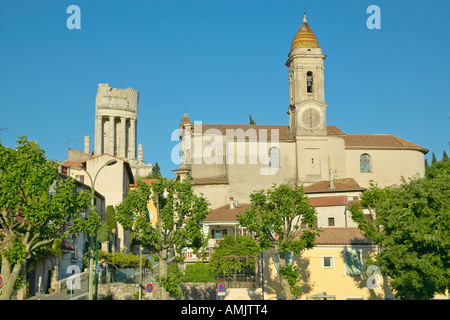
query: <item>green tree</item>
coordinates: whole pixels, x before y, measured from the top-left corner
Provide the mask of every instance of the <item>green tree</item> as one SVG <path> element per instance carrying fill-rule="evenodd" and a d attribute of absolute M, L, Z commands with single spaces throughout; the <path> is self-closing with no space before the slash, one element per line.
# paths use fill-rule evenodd
<path fill-rule="evenodd" d="M 352 216 L 365 236 L 372 239 L 382 249 L 373 258 L 372 262 L 379 267 L 383 275 L 388 277 L 392 288 L 399 299 L 432 299 L 436 293 L 444 293 L 450 284 L 450 164 L 450 160 L 446 159 L 433 164 L 424 178 L 415 177 L 397 187 L 380 188 L 374 183 L 363 193 L 360 204 L 356 203 L 350 208 Z M 372 222 L 365 219 L 363 209 L 368 209 L 372 216 Z"/>
<path fill-rule="evenodd" d="M 249 115 L 249 124 L 252 125 L 256 125 L 256 122 L 253 120 L 251 115 Z"/>
<path fill-rule="evenodd" d="M 205 198 L 194 194 L 189 177 L 182 181 L 169 180 L 160 176 L 151 186 L 141 181 L 137 181 L 137 188 L 131 191 L 126 199 L 116 207 L 116 218 L 126 230 L 133 230 L 136 237 L 140 240 L 143 247 L 156 254 L 159 261 L 159 277 L 162 283 L 171 284 L 172 279 L 164 280 L 167 276 L 167 265 L 170 251 L 175 250 L 179 253 L 184 247 L 200 248 L 204 240 L 200 225 L 210 211 L 209 204 Z M 156 207 L 156 225 L 151 224 L 147 204 L 151 198 Z M 168 298 L 169 290 L 163 290 L 163 300 Z"/>
<path fill-rule="evenodd" d="M 258 241 L 250 236 L 225 236 L 214 250 L 209 262 L 210 266 L 216 270 L 220 274 L 225 274 L 229 272 L 233 274 L 235 271 L 235 267 L 239 272 L 245 267 L 255 269 L 254 260 L 250 260 L 243 257 L 257 257 L 263 250 L 261 249 Z"/>
<path fill-rule="evenodd" d="M 280 279 L 284 294 L 288 300 L 293 299 L 293 295 L 298 294 L 300 289 L 298 285 L 299 275 L 297 267 L 286 263 L 288 256 L 292 254 L 297 255 L 307 249 L 313 248 L 318 231 L 316 228 L 312 227 L 317 214 L 314 206 L 310 205 L 309 199 L 305 194 L 302 186 L 291 187 L 287 185 L 282 184 L 277 187 L 276 185 L 266 190 L 260 190 L 253 192 L 250 196 L 251 206 L 241 214 L 238 218 L 240 225 L 247 228 L 251 231 L 256 233 L 255 237 L 258 241 L 262 250 L 273 248 L 278 258 L 279 263 Z"/>
<path fill-rule="evenodd" d="M 148 174 L 146 178 L 147 179 L 158 179 L 156 178 L 161 177 L 160 168 L 158 162 L 156 162 L 154 167 L 153 168 L 152 173 Z"/>
<path fill-rule="evenodd" d="M 30 141 L 25 137 L 19 137 L 17 148 L 11 149 L 0 145 L 0 230 L 1 273 L 4 279 L 4 284 L 0 298 L 6 301 L 10 299 L 22 268 L 26 265 L 26 261 L 35 256 L 37 252 L 51 246 L 54 240 L 64 238 L 80 232 L 95 232 L 100 220 L 91 203 L 94 191 L 88 190 L 78 192 L 75 180 L 69 177 L 64 180 L 58 173 L 56 163 L 47 159 L 44 151 L 37 143 Z M 82 218 L 80 212 L 88 212 L 87 218 Z"/>
<path fill-rule="evenodd" d="M 431 164 L 434 165 L 437 161 L 437 159 L 433 151 L 432 153 L 432 160 Z"/>
<path fill-rule="evenodd" d="M 112 205 L 108 205 L 106 209 L 105 220 L 105 224 L 108 226 L 112 233 L 115 233 L 117 229 L 117 225 L 115 217 L 114 207 Z"/>

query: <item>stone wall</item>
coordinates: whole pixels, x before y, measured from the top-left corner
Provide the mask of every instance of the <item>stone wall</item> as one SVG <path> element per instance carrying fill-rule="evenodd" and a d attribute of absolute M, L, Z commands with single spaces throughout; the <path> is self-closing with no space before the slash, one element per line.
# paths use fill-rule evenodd
<path fill-rule="evenodd" d="M 113 283 L 109 284 L 98 284 L 98 294 L 99 300 L 105 299 L 120 300 L 134 300 L 138 292 L 138 284 Z M 217 300 L 217 285 L 214 281 L 207 283 L 182 283 L 181 286 L 184 296 L 181 300 Z M 262 298 L 262 293 L 261 288 L 251 289 L 242 288 L 240 289 L 227 289 L 226 292 L 225 300 L 236 299 L 254 299 L 258 300 Z M 159 300 L 161 290 L 157 283 L 152 284 L 154 288 L 150 298 L 146 298 L 146 293 L 144 289 L 142 291 L 142 299 Z M 170 297 L 170 300 L 175 300 L 175 297 Z"/>
<path fill-rule="evenodd" d="M 98 299 L 101 300 L 105 299 L 120 300 L 134 300 L 134 296 L 138 291 L 138 284 L 114 283 L 108 284 L 98 284 Z"/>

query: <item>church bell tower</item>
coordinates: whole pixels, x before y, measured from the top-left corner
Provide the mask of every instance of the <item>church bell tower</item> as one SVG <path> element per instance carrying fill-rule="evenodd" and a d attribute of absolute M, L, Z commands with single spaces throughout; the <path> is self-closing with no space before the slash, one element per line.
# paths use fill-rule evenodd
<path fill-rule="evenodd" d="M 326 107 L 324 95 L 324 60 L 326 56 L 322 54 L 322 50 L 314 33 L 308 24 L 304 14 L 302 23 L 292 42 L 291 47 L 286 65 L 289 69 L 288 73 L 289 77 L 289 126 L 296 142 L 297 178 L 297 183 L 306 185 L 323 180 L 328 180 L 329 170 L 329 153 L 326 118 Z"/>
<path fill-rule="evenodd" d="M 289 69 L 289 108 L 288 112 L 290 119 L 290 130 L 294 136 L 321 136 L 326 135 L 326 106 L 324 96 L 324 67 L 323 63 L 326 56 L 322 54 L 322 50 L 319 46 L 316 36 L 308 24 L 304 14 L 303 22 L 295 36 L 292 42 L 288 59 L 286 65 Z"/>

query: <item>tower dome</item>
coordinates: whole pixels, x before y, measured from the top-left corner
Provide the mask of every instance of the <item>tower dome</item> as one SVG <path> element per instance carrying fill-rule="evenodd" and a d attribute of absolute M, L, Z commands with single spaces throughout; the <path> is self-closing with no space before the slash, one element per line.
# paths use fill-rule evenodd
<path fill-rule="evenodd" d="M 317 39 L 314 33 L 308 24 L 306 19 L 306 15 L 304 15 L 303 22 L 295 36 L 292 42 L 291 46 L 291 50 L 293 50 L 297 48 L 319 48 L 318 40 Z"/>

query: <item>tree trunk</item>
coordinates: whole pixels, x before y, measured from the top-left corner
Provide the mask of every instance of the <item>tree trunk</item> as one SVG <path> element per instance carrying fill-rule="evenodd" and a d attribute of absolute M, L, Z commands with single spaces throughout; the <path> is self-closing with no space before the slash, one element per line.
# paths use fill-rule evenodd
<path fill-rule="evenodd" d="M 293 298 L 288 280 L 281 276 L 281 273 L 280 275 L 281 285 L 283 292 L 286 297 L 286 300 L 292 300 Z M 286 267 L 285 255 L 279 250 L 278 246 L 275 246 L 275 251 L 278 258 L 278 262 L 279 266 L 280 269 Z"/>
<path fill-rule="evenodd" d="M 163 249 L 159 254 L 159 277 L 162 278 L 167 277 L 168 271 L 168 265 L 167 261 L 168 257 L 168 253 L 167 249 Z M 169 293 L 161 286 L 160 285 L 161 293 L 161 300 L 168 300 L 169 298 Z"/>
<path fill-rule="evenodd" d="M 6 258 L 2 257 L 2 269 L 3 285 L 0 291 L 0 300 L 10 300 L 14 291 L 14 285 L 20 273 L 22 265 L 20 264 L 15 264 L 11 271 L 11 265 Z"/>

